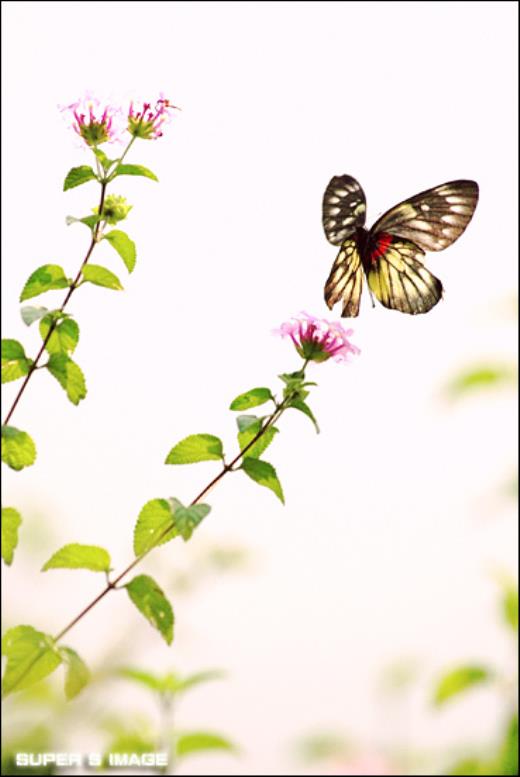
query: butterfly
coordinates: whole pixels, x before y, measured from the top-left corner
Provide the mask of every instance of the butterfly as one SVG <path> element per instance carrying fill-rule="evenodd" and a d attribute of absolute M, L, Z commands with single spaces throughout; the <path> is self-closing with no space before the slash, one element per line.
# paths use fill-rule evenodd
<path fill-rule="evenodd" d="M 325 285 L 325 301 L 330 310 L 340 299 L 343 305 L 341 317 L 354 317 L 358 315 L 364 274 L 371 294 L 385 307 L 413 315 L 428 312 L 442 297 L 442 283 L 424 267 L 422 260 L 426 251 L 441 251 L 459 238 L 471 220 L 477 204 L 479 190 L 476 182 L 469 180 L 451 181 L 420 193 L 400 203 L 383 214 L 369 230 L 365 229 L 366 199 L 360 184 L 350 175 L 334 176 L 327 187 L 323 199 L 323 227 L 328 241 L 340 249 Z"/>

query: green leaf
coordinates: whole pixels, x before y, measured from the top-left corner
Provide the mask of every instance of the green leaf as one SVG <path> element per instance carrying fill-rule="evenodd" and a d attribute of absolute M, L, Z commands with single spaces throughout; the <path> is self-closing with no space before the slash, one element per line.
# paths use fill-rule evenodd
<path fill-rule="evenodd" d="M 493 673 L 485 667 L 478 665 L 469 665 L 459 667 L 445 674 L 438 683 L 434 695 L 434 702 L 438 707 L 447 701 L 471 688 L 481 685 L 493 678 Z"/>
<path fill-rule="evenodd" d="M 55 377 L 66 392 L 68 398 L 73 404 L 78 405 L 81 400 L 85 398 L 87 391 L 83 372 L 77 364 L 65 354 L 61 353 L 53 353 L 50 357 L 46 366 L 50 373 Z"/>
<path fill-rule="evenodd" d="M 17 340 L 11 339 L 2 339 L 1 353 L 1 382 L 4 383 L 16 380 L 28 374 L 32 362 L 26 357 L 23 346 Z"/>
<path fill-rule="evenodd" d="M 101 149 L 97 148 L 92 148 L 93 152 L 101 164 L 105 172 L 113 164 L 113 160 L 110 160 L 107 156 Z"/>
<path fill-rule="evenodd" d="M 161 633 L 167 644 L 171 644 L 173 637 L 173 631 L 174 617 L 172 608 L 170 603 L 156 582 L 150 577 L 146 575 L 139 575 L 131 580 L 126 586 L 130 599 L 149 622 Z"/>
<path fill-rule="evenodd" d="M 225 673 L 220 670 L 207 670 L 201 672 L 195 673 L 184 678 L 175 678 L 175 682 L 171 685 L 171 690 L 176 693 L 184 692 L 201 684 L 215 680 L 225 678 Z M 164 679 L 168 680 L 168 676 Z M 166 687 L 169 684 L 165 683 Z"/>
<path fill-rule="evenodd" d="M 252 389 L 236 397 L 230 405 L 230 410 L 238 411 L 247 409 L 264 404 L 265 403 L 273 398 L 271 391 L 267 388 L 261 387 Z"/>
<path fill-rule="evenodd" d="M 223 446 L 221 441 L 218 437 L 207 434 L 195 434 L 185 438 L 172 448 L 165 461 L 166 464 L 187 464 L 210 460 L 221 460 L 223 457 Z"/>
<path fill-rule="evenodd" d="M 508 365 L 483 365 L 473 367 L 459 373 L 448 387 L 448 392 L 454 397 L 458 397 L 477 390 L 497 387 L 504 384 L 513 383 L 516 377 L 514 369 Z"/>
<path fill-rule="evenodd" d="M 245 457 L 252 457 L 258 459 L 271 443 L 278 431 L 276 428 L 271 426 L 266 429 L 259 438 L 243 455 Z M 243 450 L 254 438 L 260 431 L 262 424 L 262 420 L 258 418 L 255 423 L 248 425 L 246 429 L 240 431 L 237 437 L 240 450 Z"/>
<path fill-rule="evenodd" d="M 109 554 L 103 547 L 72 543 L 64 546 L 55 553 L 45 564 L 42 568 L 42 571 L 55 568 L 82 569 L 98 572 L 109 572 L 111 560 Z"/>
<path fill-rule="evenodd" d="M 243 432 L 252 426 L 254 426 L 262 422 L 262 419 L 254 415 L 241 415 L 236 418 L 237 425 L 240 432 Z"/>
<path fill-rule="evenodd" d="M 47 308 L 42 306 L 26 306 L 21 309 L 21 315 L 24 322 L 29 327 L 32 323 L 46 315 L 49 312 Z"/>
<path fill-rule="evenodd" d="M 139 556 L 157 544 L 161 545 L 171 540 L 178 534 L 177 530 L 173 527 L 173 513 L 171 504 L 168 500 L 162 499 L 153 499 L 146 503 L 141 510 L 136 523 L 134 531 L 134 551 L 136 556 Z M 158 544 L 157 540 L 170 524 L 172 529 Z"/>
<path fill-rule="evenodd" d="M 83 270 L 82 275 L 84 281 L 92 283 L 96 285 L 114 290 L 123 290 L 123 287 L 116 275 L 106 268 L 98 265 L 87 264 Z"/>
<path fill-rule="evenodd" d="M 97 214 L 93 214 L 85 217 L 79 218 L 71 216 L 66 216 L 66 224 L 71 225 L 74 223 L 80 223 L 84 224 L 92 231 L 93 231 L 97 223 L 102 220 L 102 216 Z"/>
<path fill-rule="evenodd" d="M 2 426 L 2 437 L 1 456 L 3 461 L 11 468 L 18 471 L 33 464 L 36 458 L 36 447 L 31 437 L 25 432 L 11 426 Z"/>
<path fill-rule="evenodd" d="M 137 669 L 129 668 L 123 668 L 118 671 L 119 675 L 127 679 L 130 679 L 138 684 L 143 685 L 151 690 L 159 693 L 164 690 L 162 678 L 161 678 L 154 674 Z"/>
<path fill-rule="evenodd" d="M 20 296 L 20 302 L 22 302 L 50 290 L 69 288 L 70 282 L 66 277 L 62 268 L 58 265 L 48 264 L 40 267 L 30 276 L 25 285 Z"/>
<path fill-rule="evenodd" d="M 211 750 L 219 750 L 231 752 L 236 751 L 235 745 L 228 739 L 216 733 L 199 731 L 182 734 L 176 739 L 176 754 L 178 758 L 184 757 L 191 754 L 203 752 Z"/>
<path fill-rule="evenodd" d="M 175 527 L 176 532 L 182 536 L 185 541 L 189 540 L 194 530 L 198 525 L 207 515 L 211 509 L 209 505 L 203 504 L 198 504 L 185 507 L 179 500 L 172 498 L 172 503 Z"/>
<path fill-rule="evenodd" d="M 266 462 L 254 458 L 246 457 L 243 461 L 241 467 L 250 478 L 259 484 L 272 490 L 279 499 L 284 503 L 284 498 L 282 488 L 277 476 L 276 471 L 272 465 Z"/>
<path fill-rule="evenodd" d="M 7 655 L 7 663 L 2 685 L 2 693 L 4 697 L 14 691 L 18 691 L 28 687 L 52 673 L 61 664 L 62 659 L 52 637 L 37 630 L 30 626 L 18 626 L 7 631 L 2 641 L 2 654 Z"/>
<path fill-rule="evenodd" d="M 113 230 L 103 236 L 107 240 L 121 257 L 129 273 L 133 272 L 136 262 L 136 250 L 135 243 L 130 239 L 126 233 L 120 230 Z"/>
<path fill-rule="evenodd" d="M 514 775 L 518 775 L 518 714 L 515 712 L 508 721 L 500 748 L 496 766 L 496 770 L 488 771 L 487 774 Z"/>
<path fill-rule="evenodd" d="M 132 164 L 121 164 L 115 169 L 114 177 L 121 175 L 125 175 L 142 176 L 149 178 L 155 181 L 158 181 L 158 179 L 154 173 L 144 166 Z"/>
<path fill-rule="evenodd" d="M 71 354 L 76 348 L 79 338 L 79 326 L 72 318 L 68 317 L 57 323 L 46 345 L 46 350 L 51 354 Z M 43 340 L 46 338 L 52 323 L 53 319 L 51 315 L 46 315 L 41 321 L 39 326 L 40 334 Z"/>
<path fill-rule="evenodd" d="M 301 399 L 294 399 L 288 407 L 296 409 L 308 416 L 314 425 L 317 433 L 321 432 L 320 431 L 318 424 L 311 410 L 307 404 Z"/>
<path fill-rule="evenodd" d="M 62 659 L 66 666 L 65 683 L 65 695 L 68 701 L 79 694 L 82 689 L 86 686 L 90 679 L 90 673 L 88 668 L 77 652 L 70 648 L 66 647 L 62 647 L 59 651 Z"/>
<path fill-rule="evenodd" d="M 15 509 L 10 507 L 2 508 L 1 511 L 1 553 L 5 563 L 8 565 L 12 564 L 15 549 L 18 543 L 18 530 L 22 520 L 20 513 Z"/>
<path fill-rule="evenodd" d="M 81 166 L 72 168 L 68 173 L 64 182 L 63 189 L 65 191 L 78 186 L 90 180 L 97 179 L 97 177 L 93 169 L 89 166 Z"/>
<path fill-rule="evenodd" d="M 515 632 L 518 632 L 519 618 L 519 604 L 518 589 L 512 585 L 505 587 L 502 599 L 502 609 L 505 621 Z"/>

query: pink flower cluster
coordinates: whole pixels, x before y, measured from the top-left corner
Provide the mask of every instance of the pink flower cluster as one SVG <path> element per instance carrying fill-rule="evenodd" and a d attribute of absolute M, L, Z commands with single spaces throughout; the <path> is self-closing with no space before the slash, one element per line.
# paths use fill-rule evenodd
<path fill-rule="evenodd" d="M 171 111 L 176 108 L 168 100 L 161 96 L 157 101 L 153 109 L 151 103 L 145 102 L 137 107 L 132 100 L 125 116 L 123 108 L 105 103 L 88 93 L 84 97 L 71 104 L 60 108 L 65 114 L 70 126 L 89 147 L 96 147 L 103 143 L 122 142 L 124 132 L 128 131 L 132 136 L 144 139 L 156 139 L 162 136 L 162 127 L 171 117 Z"/>
<path fill-rule="evenodd" d="M 359 349 L 349 341 L 349 337 L 353 334 L 353 330 L 344 328 L 340 323 L 332 322 L 322 319 L 318 319 L 304 312 L 282 324 L 275 333 L 283 337 L 290 337 L 297 351 L 302 358 L 317 362 L 321 362 L 333 357 L 336 362 L 347 362 L 350 354 L 356 354 L 360 353 Z"/>

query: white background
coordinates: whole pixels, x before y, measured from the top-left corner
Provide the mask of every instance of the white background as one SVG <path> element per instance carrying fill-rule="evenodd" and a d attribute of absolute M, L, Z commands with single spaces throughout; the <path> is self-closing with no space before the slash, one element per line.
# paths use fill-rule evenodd
<path fill-rule="evenodd" d="M 515 398 L 506 390 L 450 405 L 442 390 L 457 371 L 477 363 L 513 359 L 516 286 L 516 9 L 514 3 L 10 3 L 4 3 L 4 336 L 20 339 L 32 356 L 38 348 L 38 333 L 21 322 L 17 297 L 28 275 L 40 264 L 56 262 L 75 275 L 89 238 L 82 226 L 65 227 L 65 214 L 84 215 L 98 201 L 94 182 L 63 194 L 61 182 L 70 166 L 89 163 L 88 152 L 77 149 L 55 106 L 73 101 L 87 89 L 126 103 L 130 96 L 153 101 L 161 90 L 181 109 L 159 142 L 136 144 L 128 160 L 152 167 L 161 182 L 119 178 L 115 189 L 135 205 L 125 227 L 138 246 L 137 268 L 130 278 L 110 246 L 99 247 L 93 261 L 108 265 L 124 281 L 124 294 L 87 286 L 73 296 L 70 308 L 82 328 L 76 358 L 87 378 L 88 398 L 73 408 L 52 376 L 36 374 L 12 419 L 38 443 L 37 465 L 4 478 L 4 502 L 20 508 L 25 520 L 15 565 L 6 572 L 5 624 L 28 623 L 55 633 L 98 591 L 102 582 L 90 573 L 36 571 L 56 548 L 70 540 L 108 546 L 117 570 L 130 560 L 133 522 L 147 499 L 174 495 L 188 502 L 217 469 L 209 463 L 180 469 L 162 466 L 166 453 L 177 440 L 196 431 L 218 434 L 233 451 L 232 397 L 255 385 L 276 385 L 276 374 L 299 365 L 289 345 L 271 336 L 271 329 L 301 309 L 327 317 L 321 290 L 336 253 L 321 233 L 322 192 L 331 176 L 348 172 L 358 178 L 367 195 L 369 224 L 384 210 L 416 192 L 455 178 L 477 179 L 482 193 L 474 220 L 458 243 L 426 261 L 445 286 L 445 299 L 427 315 L 413 318 L 364 303 L 352 337 L 363 353 L 347 368 L 329 363 L 311 370 L 319 385 L 309 399 L 323 430 L 318 437 L 303 415 L 284 416 L 281 435 L 267 457 L 278 469 L 288 505 L 236 474 L 211 495 L 212 512 L 189 545 L 168 545 L 142 566 L 164 585 L 207 544 L 232 543 L 248 548 L 253 562 L 244 573 L 220 575 L 176 602 L 176 643 L 169 649 L 125 600 L 112 595 L 71 633 L 69 642 L 94 667 L 118 631 L 121 662 L 188 672 L 214 665 L 228 670 L 228 680 L 194 692 L 178 714 L 179 725 L 223 730 L 244 748 L 240 761 L 220 756 L 186 762 L 185 773 L 277 773 L 296 768 L 289 758 L 294 738 L 321 728 L 341 730 L 371 750 L 389 742 L 433 749 L 455 743 L 492 741 L 501 722 L 495 694 L 481 691 L 442 714 L 429 711 L 432 679 L 445 666 L 473 658 L 508 666 L 510 645 L 498 618 L 492 569 L 514 570 L 516 539 L 512 508 L 501 490 L 515 468 Z M 378 675 L 388 662 L 405 656 L 418 661 L 421 677 L 407 725 L 386 719 L 377 692 Z M 116 682 L 109 690 L 114 710 L 146 708 L 147 696 Z M 76 729 L 65 745 L 77 750 L 87 747 L 87 735 Z M 63 292 L 50 292 L 42 304 L 59 305 Z M 18 387 L 5 387 L 5 409 Z"/>

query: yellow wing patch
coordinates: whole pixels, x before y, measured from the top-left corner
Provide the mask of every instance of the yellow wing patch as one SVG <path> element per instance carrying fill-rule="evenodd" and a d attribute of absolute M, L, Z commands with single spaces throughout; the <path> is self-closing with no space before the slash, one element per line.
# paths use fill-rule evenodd
<path fill-rule="evenodd" d="M 413 315 L 428 312 L 442 298 L 442 283 L 427 270 L 419 259 L 424 256 L 424 252 L 412 243 L 393 238 L 392 243 L 386 248 L 385 252 L 372 262 L 367 273 L 369 287 L 377 298 L 385 307 Z"/>
<path fill-rule="evenodd" d="M 340 299 L 343 303 L 342 317 L 358 317 L 362 289 L 363 273 L 359 252 L 355 239 L 344 240 L 325 285 L 325 301 L 330 310 Z"/>

